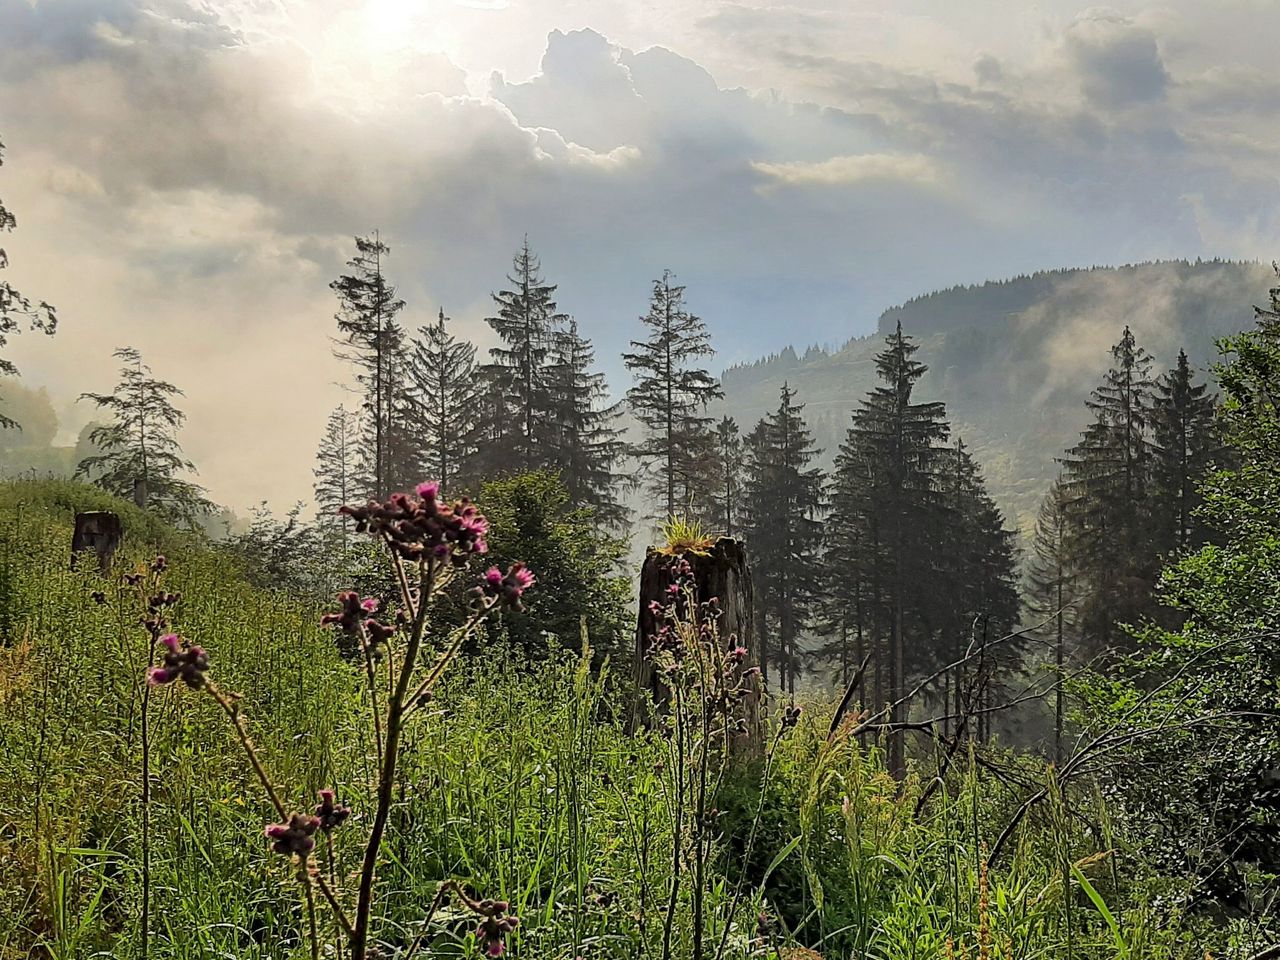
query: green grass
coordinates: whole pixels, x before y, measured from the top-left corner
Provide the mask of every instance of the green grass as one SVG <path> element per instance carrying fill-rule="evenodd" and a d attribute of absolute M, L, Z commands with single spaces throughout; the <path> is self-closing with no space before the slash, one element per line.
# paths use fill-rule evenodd
<path fill-rule="evenodd" d="M 128 529 L 121 572 L 165 549 L 172 561 L 169 585 L 184 595 L 172 618 L 181 633 L 208 648 L 221 687 L 239 692 L 261 754 L 292 805 L 307 807 L 320 787 L 332 786 L 356 808 L 349 833 L 337 832 L 335 874 L 341 887 L 356 869 L 373 748 L 362 720 L 362 674 L 338 655 L 314 608 L 245 584 L 234 561 L 84 487 L 64 483 L 0 485 L 0 958 L 139 957 L 141 696 L 148 641 L 121 586 L 66 564 L 72 515 L 85 507 L 117 509 Z M 877 745 L 825 737 L 829 711 L 816 704 L 779 748 L 764 797 L 758 764 L 740 768 L 725 789 L 708 898 L 708 960 L 721 936 L 720 920 L 740 876 L 749 895 L 725 956 L 783 957 L 800 944 L 828 957 L 928 960 L 950 956 L 1001 960 L 1201 957 L 1218 943 L 1155 906 L 1168 885 L 1102 844 L 1092 825 L 1104 818 L 1088 795 L 1049 805 L 1028 820 L 1010 854 L 984 877 L 978 863 L 1021 797 L 979 769 L 960 770 L 917 816 L 918 777 L 899 785 L 885 773 Z M 509 945 L 515 958 L 656 958 L 671 863 L 665 744 L 658 735 L 627 735 L 620 689 L 570 651 L 531 668 L 497 645 L 459 664 L 410 728 L 380 879 L 380 932 L 388 958 L 417 938 L 439 883 L 454 877 L 481 896 L 509 899 L 523 923 Z M 152 705 L 152 958 L 303 958 L 303 918 L 291 869 L 268 851 L 261 829 L 273 818 L 230 728 L 209 700 L 172 687 L 154 689 Z M 474 918 L 444 909 L 426 933 L 427 956 L 474 956 Z M 693 957 L 687 903 L 681 901 L 674 956 Z M 1009 758 L 1016 777 L 1037 784 L 1044 772 L 1030 759 Z M 744 864 L 744 841 L 759 809 L 759 837 Z M 760 910 L 772 918 L 768 935 L 756 938 Z"/>

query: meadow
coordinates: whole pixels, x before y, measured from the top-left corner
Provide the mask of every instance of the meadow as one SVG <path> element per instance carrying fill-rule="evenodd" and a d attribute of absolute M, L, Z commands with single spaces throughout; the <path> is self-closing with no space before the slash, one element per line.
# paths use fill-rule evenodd
<path fill-rule="evenodd" d="M 431 697 L 405 724 L 385 840 L 377 853 L 372 956 L 579 958 L 876 958 L 880 960 L 1124 960 L 1251 955 L 1249 925 L 1215 926 L 1180 915 L 1174 878 L 1160 877 L 1127 850 L 1100 795 L 1087 785 L 1036 806 L 990 866 L 987 853 L 1029 790 L 1054 782 L 1033 756 L 1008 754 L 1000 764 L 961 749 L 938 784 L 922 755 L 902 783 L 886 774 L 881 744 L 830 726 L 835 704 L 806 701 L 802 714 L 771 703 L 761 754 L 726 755 L 698 823 L 677 802 L 696 762 L 678 718 L 638 732 L 628 730 L 631 663 L 601 663 L 573 636 L 539 664 L 520 660 L 492 627 L 471 652 L 453 658 Z M 178 683 L 147 685 L 155 638 L 140 625 L 136 591 L 121 575 L 143 575 L 163 553 L 174 629 L 204 647 L 221 690 L 234 691 L 260 760 L 293 809 L 312 805 L 321 789 L 333 789 L 352 817 L 317 846 L 311 860 L 348 909 L 379 776 L 364 665 L 341 652 L 316 605 L 248 584 L 237 558 L 92 488 L 58 480 L 0 486 L 0 958 L 272 958 L 350 955 L 337 921 L 299 894 L 298 871 L 271 849 L 263 828 L 277 818 L 219 705 Z M 111 577 L 67 564 L 73 515 L 84 509 L 112 509 L 125 520 L 126 546 Z M 476 924 L 480 898 L 500 901 L 518 922 L 495 946 Z M 142 717 L 147 700 L 147 781 Z"/>

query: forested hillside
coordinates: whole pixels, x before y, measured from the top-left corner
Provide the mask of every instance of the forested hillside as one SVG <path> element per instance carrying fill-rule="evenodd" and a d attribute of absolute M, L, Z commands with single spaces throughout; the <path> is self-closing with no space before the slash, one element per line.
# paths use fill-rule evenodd
<path fill-rule="evenodd" d="M 991 494 L 1024 533 L 1030 531 L 1040 499 L 1057 474 L 1056 458 L 1072 445 L 1090 417 L 1084 401 L 1109 364 L 1111 347 L 1127 324 L 1161 369 L 1174 365 L 1181 347 L 1201 373 L 1216 358 L 1215 339 L 1237 332 L 1254 303 L 1263 301 L 1275 277 L 1269 265 L 1220 261 L 1175 261 L 1043 273 L 941 291 L 918 297 L 880 315 L 877 335 L 853 339 L 834 352 L 812 347 L 802 354 L 791 348 L 751 365 L 732 367 L 723 374 L 724 411 L 741 423 L 753 423 L 772 408 L 784 381 L 803 399 L 824 465 L 831 461 L 849 423 L 853 408 L 876 382 L 874 357 L 897 323 L 920 344 L 918 358 L 930 368 L 918 387 L 919 397 L 946 402 L 953 429 L 983 466 Z"/>

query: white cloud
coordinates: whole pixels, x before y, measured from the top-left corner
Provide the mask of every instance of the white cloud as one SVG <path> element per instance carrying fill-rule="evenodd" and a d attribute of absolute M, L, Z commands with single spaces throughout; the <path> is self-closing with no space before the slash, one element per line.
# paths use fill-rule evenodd
<path fill-rule="evenodd" d="M 0 132 L 9 148 L 0 191 L 22 222 L 8 246 L 14 283 L 59 305 L 65 324 L 57 339 L 18 337 L 15 354 L 29 382 L 62 397 L 111 385 L 110 348 L 129 343 L 188 392 L 189 451 L 214 495 L 241 507 L 267 496 L 280 505 L 308 493 L 312 449 L 346 372 L 329 357 L 333 304 L 327 285 L 349 254 L 351 235 L 379 228 L 392 245 L 391 273 L 411 305 L 410 326 L 443 308 L 481 338 L 488 293 L 503 281 L 512 250 L 527 231 L 567 309 L 595 341 L 616 390 L 624 385 L 618 360 L 655 275 L 675 268 L 729 363 L 798 342 L 837 341 L 868 329 L 881 308 L 930 288 L 1044 267 L 1178 255 L 1272 256 L 1280 246 L 1280 127 L 1262 6 L 1237 2 L 1215 17 L 1188 0 L 1167 0 L 1155 13 L 1136 0 L 1104 12 L 1057 0 L 1010 10 L 1002 0 L 914 0 L 909 17 L 898 2 L 675 0 L 649 12 L 623 0 L 432 0 L 382 3 L 381 30 L 358 32 L 364 2 L 223 0 L 190 7 L 178 0 L 0 0 Z"/>
<path fill-rule="evenodd" d="M 752 161 L 751 168 L 771 180 L 764 188 L 769 189 L 778 185 L 825 187 L 857 184 L 869 181 L 901 181 L 913 183 L 931 184 L 939 180 L 939 171 L 934 159 L 919 154 L 901 155 L 879 153 L 871 154 L 838 156 L 815 162 L 792 161 L 779 163 Z"/>

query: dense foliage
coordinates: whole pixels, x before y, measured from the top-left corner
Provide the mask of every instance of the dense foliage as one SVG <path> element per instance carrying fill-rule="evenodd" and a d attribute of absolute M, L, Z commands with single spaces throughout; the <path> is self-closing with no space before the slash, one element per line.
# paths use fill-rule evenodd
<path fill-rule="evenodd" d="M 1223 361 L 1217 372 L 1224 394 L 1221 418 L 1235 466 L 1212 475 L 1202 487 L 1203 504 L 1195 512 L 1194 521 L 1207 527 L 1212 541 L 1166 567 L 1159 594 L 1181 625 L 1172 631 L 1152 624 L 1136 632 L 1141 652 L 1129 665 L 1123 682 L 1091 690 L 1094 708 L 1112 711 L 1127 727 L 1160 729 L 1159 737 L 1140 738 L 1125 747 L 1108 782 L 1126 814 L 1119 822 L 1169 869 L 1185 873 L 1190 881 L 1182 894 L 1189 903 L 1211 902 L 1237 915 L 1274 910 L 1280 875 L 1280 681 L 1280 553 L 1275 532 L 1280 525 L 1280 363 L 1280 291 L 1276 289 L 1269 309 L 1259 309 L 1257 329 L 1222 340 Z M 1139 690 L 1155 688 L 1159 693 L 1135 713 L 1127 713 Z"/>
<path fill-rule="evenodd" d="M 828 737 L 829 708 L 818 707 L 790 731 L 771 730 L 768 770 L 747 762 L 727 780 L 702 862 L 703 956 L 801 956 L 905 958 L 977 957 L 1186 958 L 1248 956 L 1266 943 L 1261 933 L 1194 926 L 1162 896 L 1170 885 L 1147 871 L 1111 832 L 1096 836 L 1081 825 L 1110 818 L 1085 789 L 1052 802 L 1026 824 L 1019 842 L 989 867 L 982 857 L 1019 799 L 1016 783 L 1039 775 L 1030 759 L 1010 767 L 1008 783 L 964 762 L 931 797 L 914 776 L 900 785 L 885 774 L 880 750 L 848 729 Z M 382 949 L 395 958 L 421 935 L 427 955 L 472 956 L 483 946 L 475 920 L 461 903 L 428 909 L 447 880 L 506 902 L 521 921 L 506 943 L 513 957 L 661 957 L 672 865 L 672 822 L 666 797 L 675 784 L 674 738 L 625 732 L 597 675 L 568 653 L 534 668 L 482 650 L 463 662 L 411 725 L 392 818 L 395 836 L 380 864 Z M 139 716 L 149 641 L 121 581 L 65 568 L 69 515 L 94 497 L 85 487 L 27 485 L 0 491 L 0 547 L 8 588 L 0 596 L 0 821 L 0 957 L 138 957 L 140 881 Z M 151 891 L 155 921 L 150 956 L 272 958 L 307 955 L 306 917 L 292 872 L 261 835 L 276 813 L 260 794 L 231 728 L 208 699 L 160 687 L 152 706 Z M 364 680 L 360 667 L 341 659 L 315 608 L 245 585 L 231 561 L 180 539 L 126 504 L 112 502 L 128 525 L 127 571 L 153 555 L 155 537 L 168 553 L 175 628 L 200 640 L 225 687 L 237 690 L 261 759 L 288 788 L 291 805 L 332 784 L 359 826 L 371 813 L 361 800 L 371 745 L 358 721 Z M 672 957 L 695 956 L 693 882 L 680 885 L 669 940 Z M 348 832 L 333 833 L 340 873 L 356 866 Z M 721 928 L 738 889 L 744 899 L 732 928 Z"/>

